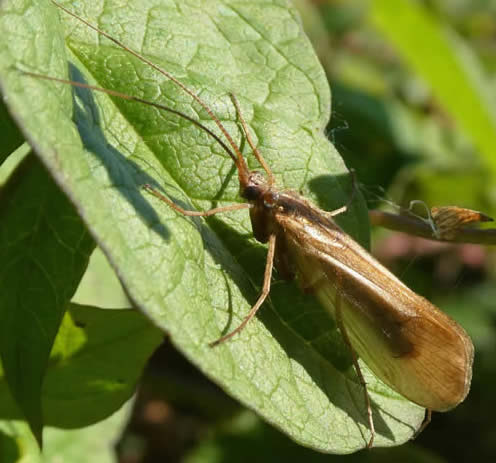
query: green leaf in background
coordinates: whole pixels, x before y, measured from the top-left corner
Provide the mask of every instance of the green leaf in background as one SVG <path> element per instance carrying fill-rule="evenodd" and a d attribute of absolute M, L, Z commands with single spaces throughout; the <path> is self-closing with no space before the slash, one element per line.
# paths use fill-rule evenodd
<path fill-rule="evenodd" d="M 388 39 L 408 65 L 416 72 L 423 77 L 430 87 L 435 98 L 455 120 L 470 138 L 495 176 L 496 172 L 496 118 L 494 94 L 489 91 L 489 82 L 485 81 L 477 59 L 463 41 L 448 26 L 441 23 L 421 3 L 410 0 L 398 0 L 393 2 L 386 0 L 371 1 L 371 21 Z"/>
<path fill-rule="evenodd" d="M 21 163 L 2 190 L 0 209 L 0 220 L 2 224 L 0 236 L 0 259 L 2 266 L 0 273 L 0 349 L 1 359 L 10 390 L 28 421 L 36 437 L 40 442 L 43 420 L 40 397 L 43 379 L 50 351 L 67 304 L 76 289 L 87 265 L 89 254 L 94 244 L 80 218 L 72 206 L 34 155 L 30 155 Z"/>
<path fill-rule="evenodd" d="M 141 190 L 143 184 L 152 183 L 184 207 L 200 209 L 239 201 L 237 180 L 231 161 L 215 142 L 191 124 L 154 109 L 101 94 L 21 75 L 20 69 L 52 76 L 69 78 L 114 89 L 168 105 L 197 118 L 215 130 L 207 115 L 169 81 L 62 12 L 63 27 L 55 20 L 59 11 L 48 1 L 3 2 L 0 21 L 0 86 L 23 131 L 63 190 L 68 194 L 123 283 L 131 298 L 159 327 L 168 332 L 174 345 L 193 363 L 229 393 L 300 443 L 325 452 L 346 453 L 365 447 L 369 434 L 363 396 L 347 351 L 332 320 L 310 295 L 303 295 L 294 285 L 275 281 L 270 302 L 239 336 L 213 350 L 207 344 L 238 324 L 256 298 L 262 278 L 266 249 L 254 241 L 246 211 L 200 220 L 183 217 Z M 210 105 L 236 140 L 244 147 L 228 92 L 235 92 L 258 145 L 282 186 L 301 191 L 329 211 L 346 203 L 350 193 L 349 177 L 343 162 L 323 134 L 330 112 L 330 96 L 325 76 L 302 30 L 296 13 L 285 1 L 263 0 L 256 2 L 215 1 L 172 2 L 136 1 L 125 2 L 67 2 L 63 4 L 166 69 L 199 94 Z M 423 409 L 403 399 L 373 377 L 363 365 L 373 405 L 377 446 L 394 446 L 409 439 L 423 420 Z M 367 243 L 366 209 L 358 202 L 339 222 L 362 242 Z M 257 165 L 246 148 L 250 166 Z M 18 41 L 8 40 L 14 29 Z M 67 48 L 62 47 L 64 29 Z"/>
<path fill-rule="evenodd" d="M 124 429 L 130 414 L 133 403 L 131 399 L 115 413 L 111 416 L 100 422 L 91 426 L 76 430 L 68 431 L 49 427 L 45 430 L 43 455 L 40 451 L 26 423 L 18 421 L 0 421 L 0 462 L 5 463 L 52 463 L 58 461 L 74 463 L 87 462 L 90 457 L 92 461 L 100 463 L 115 463 L 115 444 Z"/>
<path fill-rule="evenodd" d="M 82 305 L 90 305 L 102 308 L 128 308 L 132 306 L 122 286 L 108 260 L 100 249 L 96 248 L 92 254 L 86 271 L 71 302 Z"/>
<path fill-rule="evenodd" d="M 64 318 L 51 353 L 42 393 L 42 400 L 45 424 L 65 428 L 73 428 L 87 426 L 105 418 L 116 411 L 134 392 L 136 384 L 149 357 L 161 342 L 164 335 L 148 321 L 142 314 L 132 310 L 120 310 L 102 309 L 72 304 Z M 13 420 L 21 418 L 3 379 L 0 383 L 0 417 Z"/>

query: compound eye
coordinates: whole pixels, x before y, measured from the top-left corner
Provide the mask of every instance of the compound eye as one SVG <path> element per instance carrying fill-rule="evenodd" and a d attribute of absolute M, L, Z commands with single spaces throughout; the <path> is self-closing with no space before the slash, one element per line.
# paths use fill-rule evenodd
<path fill-rule="evenodd" d="M 250 200 L 256 200 L 260 195 L 260 190 L 259 186 L 255 185 L 249 185 L 242 191 L 242 195 L 245 199 Z"/>

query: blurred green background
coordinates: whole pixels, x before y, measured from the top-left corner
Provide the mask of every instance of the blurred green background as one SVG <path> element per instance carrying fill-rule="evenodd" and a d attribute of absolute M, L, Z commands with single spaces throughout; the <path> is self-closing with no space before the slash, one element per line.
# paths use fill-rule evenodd
<path fill-rule="evenodd" d="M 496 218 L 496 0 L 294 0 L 302 16 L 303 24 L 328 75 L 332 93 L 332 118 L 326 132 L 349 166 L 354 168 L 371 208 L 395 205 L 405 207 L 414 199 L 420 199 L 430 206 L 455 205 L 476 209 Z M 473 245 L 444 245 L 383 230 L 373 230 L 373 252 L 412 288 L 429 299 L 461 323 L 472 337 L 476 351 L 472 389 L 466 401 L 451 412 L 434 414 L 432 423 L 416 440 L 399 448 L 371 450 L 348 456 L 322 455 L 298 446 L 233 401 L 204 377 L 166 342 L 153 357 L 143 380 L 131 420 L 118 445 L 121 462 L 183 461 L 191 463 L 266 461 L 311 462 L 347 460 L 364 462 L 383 461 L 430 462 L 494 461 L 496 454 L 496 315 L 495 256 L 492 248 Z M 75 298 L 77 302 L 107 307 L 122 307 L 130 304 L 102 254 L 97 250 Z M 15 139 L 10 142 L 7 152 L 17 143 Z"/>

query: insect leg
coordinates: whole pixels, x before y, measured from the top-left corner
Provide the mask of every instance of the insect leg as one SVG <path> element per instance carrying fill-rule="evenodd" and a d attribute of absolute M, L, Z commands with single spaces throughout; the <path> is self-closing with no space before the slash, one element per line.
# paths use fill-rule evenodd
<path fill-rule="evenodd" d="M 349 339 L 345 326 L 342 319 L 341 310 L 341 296 L 336 292 L 335 311 L 336 321 L 341 332 L 344 340 L 348 347 L 349 347 L 355 369 L 360 382 L 363 387 L 365 402 L 367 410 L 367 414 L 371 436 L 366 448 L 371 448 L 373 444 L 375 436 L 375 428 L 373 418 L 371 405 L 366 383 L 358 363 L 358 359 Z"/>
<path fill-rule="evenodd" d="M 269 294 L 274 260 L 276 245 L 276 235 L 274 234 L 269 236 L 268 246 L 269 244 L 264 276 L 264 278 L 262 291 L 257 301 L 239 326 L 229 333 L 209 344 L 212 347 L 217 346 L 241 331 L 254 316 Z"/>
<path fill-rule="evenodd" d="M 267 174 L 269 186 L 274 184 L 274 178 L 271 170 L 263 157 L 255 145 L 252 139 L 246 123 L 242 115 L 241 109 L 238 101 L 235 95 L 232 92 L 230 95 L 236 109 L 237 114 L 243 128 L 248 143 L 252 149 L 255 156 Z"/>
<path fill-rule="evenodd" d="M 349 172 L 351 176 L 352 184 L 352 192 L 346 204 L 343 206 L 335 210 L 326 212 L 326 214 L 330 216 L 331 217 L 338 215 L 347 211 L 354 199 L 357 188 L 356 174 L 354 169 L 349 169 Z"/>
<path fill-rule="evenodd" d="M 432 417 L 432 410 L 430 409 L 426 409 L 426 415 L 424 420 L 422 424 L 418 430 L 416 432 L 412 438 L 412 439 L 416 438 L 419 434 L 423 432 L 426 427 L 430 424 Z"/>
<path fill-rule="evenodd" d="M 202 216 L 202 217 L 214 215 L 218 213 L 226 212 L 235 210 L 246 209 L 250 207 L 250 205 L 246 203 L 236 204 L 215 208 L 205 211 L 194 211 L 186 210 L 177 205 L 172 201 L 168 198 L 162 194 L 149 184 L 146 184 L 142 186 L 144 189 L 159 199 L 164 202 L 173 209 L 182 214 L 186 216 Z"/>

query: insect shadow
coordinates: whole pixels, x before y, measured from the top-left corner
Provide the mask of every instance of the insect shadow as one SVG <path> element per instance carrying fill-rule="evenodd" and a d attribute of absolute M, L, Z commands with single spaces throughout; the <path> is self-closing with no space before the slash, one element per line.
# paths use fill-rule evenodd
<path fill-rule="evenodd" d="M 166 240 L 170 240 L 170 232 L 155 210 L 139 190 L 139 186 L 148 183 L 156 185 L 156 180 L 147 173 L 135 162 L 125 156 L 108 141 L 101 128 L 102 123 L 98 108 L 94 98 L 93 93 L 90 89 L 72 86 L 74 111 L 73 118 L 77 128 L 84 147 L 99 160 L 107 172 L 111 182 L 119 191 L 125 200 L 129 202 L 138 215 L 162 237 Z M 83 75 L 73 63 L 69 63 L 69 74 L 72 81 L 88 84 Z"/>

